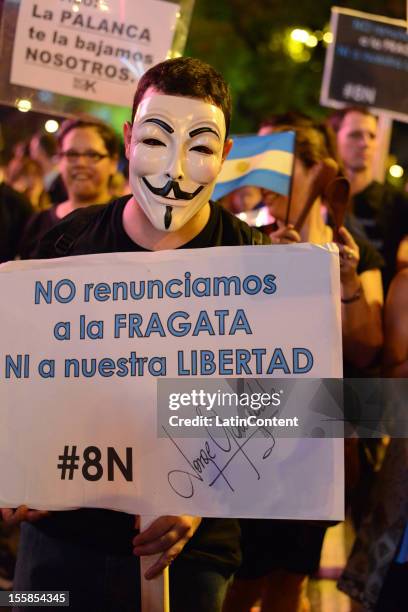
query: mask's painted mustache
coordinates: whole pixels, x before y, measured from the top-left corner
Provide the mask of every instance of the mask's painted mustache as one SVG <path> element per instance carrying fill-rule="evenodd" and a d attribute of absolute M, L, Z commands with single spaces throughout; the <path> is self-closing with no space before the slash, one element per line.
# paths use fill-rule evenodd
<path fill-rule="evenodd" d="M 150 191 L 156 195 L 163 197 L 167 197 L 167 196 L 173 188 L 173 191 L 176 199 L 191 200 L 200 193 L 204 186 L 200 186 L 192 193 L 185 192 L 181 190 L 177 182 L 170 179 L 163 187 L 159 188 L 152 186 L 145 177 L 141 177 L 143 181 Z"/>
<path fill-rule="evenodd" d="M 172 219 L 172 207 L 170 206 L 166 206 L 166 211 L 164 219 L 164 223 L 166 231 L 169 227 L 170 227 Z"/>

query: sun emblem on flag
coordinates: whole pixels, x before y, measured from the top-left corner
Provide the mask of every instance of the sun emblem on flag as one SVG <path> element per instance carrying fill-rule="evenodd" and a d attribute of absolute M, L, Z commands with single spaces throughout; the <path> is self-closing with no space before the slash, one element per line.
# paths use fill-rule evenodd
<path fill-rule="evenodd" d="M 241 174 L 243 174 L 247 172 L 250 168 L 250 164 L 248 161 L 244 160 L 240 160 L 236 165 L 236 171 Z"/>

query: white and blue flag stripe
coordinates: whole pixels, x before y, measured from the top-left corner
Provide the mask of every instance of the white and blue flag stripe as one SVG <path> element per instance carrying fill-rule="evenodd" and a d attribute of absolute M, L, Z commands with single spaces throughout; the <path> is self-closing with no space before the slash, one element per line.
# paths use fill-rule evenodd
<path fill-rule="evenodd" d="M 284 195 L 289 195 L 295 144 L 295 132 L 278 132 L 272 134 L 261 136 L 254 135 L 233 137 L 234 141 L 233 146 L 221 170 L 211 199 L 216 200 L 243 186 L 248 185 L 262 187 Z"/>

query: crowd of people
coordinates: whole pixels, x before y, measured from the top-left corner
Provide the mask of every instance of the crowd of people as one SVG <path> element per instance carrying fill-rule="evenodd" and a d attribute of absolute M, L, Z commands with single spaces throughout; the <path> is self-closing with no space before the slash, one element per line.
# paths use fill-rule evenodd
<path fill-rule="evenodd" d="M 228 135 L 232 103 L 226 82 L 210 65 L 187 57 L 160 63 L 146 72 L 137 86 L 130 123 L 125 125 L 124 142 L 130 180 L 118 174 L 120 143 L 112 128 L 90 117 L 65 120 L 57 136 L 36 133 L 28 143 L 16 147 L 0 187 L 0 262 L 21 258 L 48 258 L 82 254 L 251 244 L 336 243 L 339 247 L 344 376 L 365 377 L 371 376 L 408 377 L 408 195 L 386 183 L 374 181 L 374 156 L 377 145 L 377 118 L 363 107 L 348 107 L 332 114 L 324 124 L 296 112 L 264 119 L 258 135 L 289 130 L 296 132 L 296 151 L 290 199 L 254 184 L 223 199 L 222 206 L 209 200 L 219 171 L 232 145 Z M 171 603 L 173 612 L 249 612 L 258 601 L 261 612 L 304 612 L 310 609 L 306 594 L 307 580 L 318 572 L 323 541 L 330 524 L 295 521 L 208 519 L 193 517 L 161 517 L 147 530 L 137 533 L 133 516 L 106 510 L 85 509 L 47 514 L 23 507 L 1 511 L 6 522 L 23 522 L 14 585 L 17 590 L 70 590 L 72 610 L 134 610 L 139 555 L 163 553 L 147 577 L 155 576 L 171 563 Z M 346 440 L 346 501 L 356 534 L 356 542 L 338 586 L 368 610 L 379 612 L 401 612 L 408 608 L 405 580 L 408 576 L 408 446 L 405 440 L 391 440 L 386 446 L 380 441 Z M 330 195 L 330 184 L 339 179 L 348 196 L 340 223 Z M 254 227 L 258 214 L 247 214 L 265 208 L 267 221 L 261 229 Z M 237 217 L 245 212 L 248 225 Z"/>

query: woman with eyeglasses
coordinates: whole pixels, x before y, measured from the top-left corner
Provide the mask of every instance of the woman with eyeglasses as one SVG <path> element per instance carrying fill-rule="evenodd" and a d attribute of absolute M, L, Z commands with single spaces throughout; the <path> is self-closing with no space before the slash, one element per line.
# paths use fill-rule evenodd
<path fill-rule="evenodd" d="M 110 183 L 111 177 L 116 173 L 119 154 L 119 141 L 113 130 L 105 124 L 96 120 L 72 119 L 64 121 L 58 135 L 59 159 L 59 168 L 68 193 L 68 200 L 54 207 L 33 216 L 28 223 L 22 237 L 20 245 L 20 254 L 23 259 L 30 258 L 42 236 L 60 220 L 77 208 L 106 203 L 111 200 Z"/>

